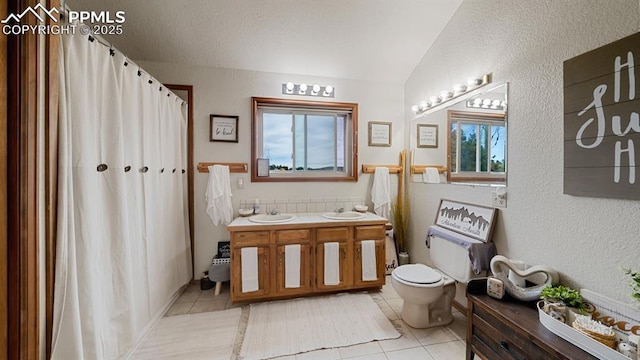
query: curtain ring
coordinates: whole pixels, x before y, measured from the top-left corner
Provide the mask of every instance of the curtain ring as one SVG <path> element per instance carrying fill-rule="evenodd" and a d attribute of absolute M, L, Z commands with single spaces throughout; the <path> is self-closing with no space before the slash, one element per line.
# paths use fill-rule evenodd
<path fill-rule="evenodd" d="M 124 170 L 125 172 L 129 172 L 131 170 L 131 166 L 125 166 Z"/>
<path fill-rule="evenodd" d="M 175 167 L 172 171 L 172 173 L 175 173 L 176 172 L 176 168 Z"/>
<path fill-rule="evenodd" d="M 185 169 L 182 169 L 181 173 L 182 172 L 183 175 L 186 171 L 185 170 Z"/>
<path fill-rule="evenodd" d="M 107 170 L 108 166 L 105 164 L 101 164 L 97 166 L 97 170 L 98 172 L 102 172 L 106 170 Z"/>
<path fill-rule="evenodd" d="M 145 166 L 141 168 L 140 171 L 140 172 L 145 173 L 150 169 L 146 166 Z"/>
<path fill-rule="evenodd" d="M 163 173 L 165 169 L 163 167 L 160 172 Z"/>

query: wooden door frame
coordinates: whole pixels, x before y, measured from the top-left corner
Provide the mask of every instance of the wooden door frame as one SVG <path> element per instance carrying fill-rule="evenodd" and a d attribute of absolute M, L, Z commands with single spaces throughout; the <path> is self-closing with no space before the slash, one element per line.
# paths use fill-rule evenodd
<path fill-rule="evenodd" d="M 39 359 L 40 355 L 39 266 L 38 195 L 38 125 L 39 107 L 38 88 L 40 76 L 39 71 L 38 49 L 39 37 L 33 34 L 28 33 L 20 35 L 7 35 L 7 70 L 7 169 L 4 174 L 7 178 L 7 251 L 6 255 L 7 275 L 7 359 Z M 37 0 L 19 0 L 9 2 L 7 13 L 20 13 L 26 8 L 38 4 Z M 33 17 L 24 17 L 21 22 L 35 26 L 37 20 Z"/>
<path fill-rule="evenodd" d="M 193 110 L 193 85 L 164 84 L 164 86 L 171 90 L 187 91 L 187 99 L 188 111 L 187 118 L 188 122 L 187 129 L 187 169 L 188 191 L 188 204 L 189 226 L 189 230 L 191 250 L 191 280 L 194 280 L 194 271 L 195 267 L 194 262 L 194 219 L 195 215 L 194 210 L 194 145 L 193 141 L 194 137 Z"/>

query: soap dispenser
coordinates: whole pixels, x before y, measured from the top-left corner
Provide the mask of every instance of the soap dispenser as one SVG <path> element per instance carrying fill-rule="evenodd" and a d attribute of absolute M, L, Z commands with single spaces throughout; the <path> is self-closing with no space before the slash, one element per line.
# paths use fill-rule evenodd
<path fill-rule="evenodd" d="M 253 214 L 259 214 L 260 212 L 260 207 L 259 203 L 260 203 L 259 199 L 255 199 L 253 206 Z"/>

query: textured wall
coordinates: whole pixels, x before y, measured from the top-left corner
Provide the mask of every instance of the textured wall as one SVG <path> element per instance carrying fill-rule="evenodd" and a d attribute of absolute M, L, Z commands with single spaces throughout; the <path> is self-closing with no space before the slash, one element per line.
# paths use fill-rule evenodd
<path fill-rule="evenodd" d="M 501 209 L 494 236 L 499 253 L 534 264 L 546 264 L 558 270 L 564 283 L 581 288 L 588 288 L 626 302 L 630 301 L 627 280 L 619 266 L 640 268 L 640 201 L 563 196 L 563 108 L 562 65 L 563 61 L 639 31 L 640 5 L 639 0 L 546 0 L 526 1 L 504 0 L 465 0 L 440 36 L 424 57 L 405 84 L 405 116 L 408 124 L 413 118 L 409 106 L 471 76 L 493 71 L 494 83 L 509 82 L 508 165 L 508 208 Z M 430 263 L 429 255 L 423 241 L 426 227 L 433 223 L 439 200 L 445 198 L 487 205 L 491 204 L 491 187 L 412 183 L 409 188 L 412 205 L 411 255 L 413 261 Z"/>
<path fill-rule="evenodd" d="M 201 67 L 151 62 L 139 62 L 140 66 L 163 83 L 194 85 L 194 163 L 215 161 L 250 163 L 251 149 L 251 96 L 282 97 L 281 84 L 288 81 L 332 84 L 337 94 L 333 101 L 359 103 L 359 132 L 358 143 L 360 164 L 398 164 L 398 153 L 404 148 L 403 89 L 401 84 L 378 83 L 343 79 L 316 78 L 293 75 Z M 371 210 L 370 195 L 372 175 L 360 175 L 358 182 L 333 183 L 329 182 L 315 183 L 252 183 L 248 174 L 231 174 L 233 201 L 236 214 L 241 200 L 261 199 L 348 197 L 365 197 Z M 212 256 L 217 252 L 217 241 L 230 239 L 225 225 L 214 226 L 205 212 L 204 194 L 208 176 L 197 172 L 194 177 L 195 239 L 194 277 L 199 280 L 202 271 L 208 269 Z M 209 114 L 239 115 L 239 143 L 227 143 L 209 142 Z M 368 121 L 388 121 L 393 123 L 392 128 L 393 134 L 392 147 L 367 147 L 367 125 Z M 237 189 L 236 180 L 243 176 L 245 184 L 244 189 Z M 393 193 L 397 183 L 397 179 L 392 178 Z M 313 100 L 308 97 L 297 97 L 302 99 Z"/>

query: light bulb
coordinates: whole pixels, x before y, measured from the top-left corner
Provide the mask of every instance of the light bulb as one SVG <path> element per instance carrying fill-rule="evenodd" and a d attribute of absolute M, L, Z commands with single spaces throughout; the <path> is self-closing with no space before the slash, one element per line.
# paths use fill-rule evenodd
<path fill-rule="evenodd" d="M 325 88 L 325 96 L 329 96 L 332 92 L 333 94 L 333 86 L 329 85 L 328 84 Z"/>
<path fill-rule="evenodd" d="M 420 107 L 417 105 L 412 105 L 411 110 L 415 113 L 419 111 Z"/>
<path fill-rule="evenodd" d="M 307 89 L 307 85 L 305 84 L 300 84 L 299 87 L 299 93 L 301 94 L 305 94 Z"/>
<path fill-rule="evenodd" d="M 482 99 L 480 98 L 477 98 L 473 99 L 474 106 L 475 105 L 480 105 L 482 103 Z"/>
<path fill-rule="evenodd" d="M 421 101 L 419 107 L 422 110 L 424 110 L 428 108 L 429 104 L 427 101 Z"/>
<path fill-rule="evenodd" d="M 441 102 L 441 98 L 437 96 L 433 96 L 429 98 L 430 102 L 435 106 L 437 104 Z"/>
<path fill-rule="evenodd" d="M 466 85 L 457 83 L 453 85 L 454 94 L 460 94 L 466 91 L 467 87 Z"/>
<path fill-rule="evenodd" d="M 286 87 L 286 89 L 288 92 L 292 92 L 294 89 L 294 84 L 291 82 L 287 82 Z"/>
<path fill-rule="evenodd" d="M 469 78 L 467 81 L 467 85 L 472 86 L 476 86 L 480 84 L 481 83 L 481 79 L 477 78 Z"/>
<path fill-rule="evenodd" d="M 318 84 L 314 84 L 312 88 L 312 94 L 317 95 L 320 90 L 320 86 Z"/>

